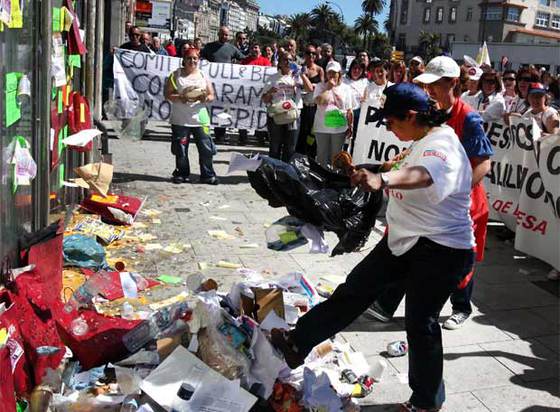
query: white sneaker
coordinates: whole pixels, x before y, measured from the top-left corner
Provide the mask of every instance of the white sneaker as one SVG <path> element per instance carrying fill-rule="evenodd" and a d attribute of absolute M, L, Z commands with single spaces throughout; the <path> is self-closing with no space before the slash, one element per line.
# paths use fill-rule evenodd
<path fill-rule="evenodd" d="M 560 273 L 558 270 L 554 269 L 552 269 L 547 275 L 547 279 L 553 281 L 555 281 L 560 280 Z"/>
<path fill-rule="evenodd" d="M 449 330 L 453 330 L 460 329 L 469 318 L 470 316 L 471 315 L 463 312 L 455 312 L 443 323 L 442 327 Z"/>

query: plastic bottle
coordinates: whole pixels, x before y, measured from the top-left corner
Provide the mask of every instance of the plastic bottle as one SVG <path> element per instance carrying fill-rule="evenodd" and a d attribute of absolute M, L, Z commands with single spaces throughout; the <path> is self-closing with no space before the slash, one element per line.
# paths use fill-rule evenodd
<path fill-rule="evenodd" d="M 88 333 L 89 328 L 88 324 L 84 318 L 82 317 L 84 316 L 79 316 L 78 318 L 74 319 L 71 323 L 71 327 L 72 333 L 76 336 L 83 336 Z"/>
<path fill-rule="evenodd" d="M 125 319 L 130 320 L 134 319 L 135 312 L 133 307 L 130 303 L 125 301 L 122 306 L 121 315 L 122 318 Z"/>
<path fill-rule="evenodd" d="M 136 412 L 138 409 L 138 403 L 134 396 L 132 395 L 128 395 L 124 400 L 121 407 L 120 412 Z"/>
<path fill-rule="evenodd" d="M 79 288 L 75 290 L 71 297 L 65 305 L 64 310 L 69 313 L 82 308 L 88 308 L 92 306 L 92 299 L 112 283 L 110 278 L 106 271 L 100 271 L 89 277 Z"/>

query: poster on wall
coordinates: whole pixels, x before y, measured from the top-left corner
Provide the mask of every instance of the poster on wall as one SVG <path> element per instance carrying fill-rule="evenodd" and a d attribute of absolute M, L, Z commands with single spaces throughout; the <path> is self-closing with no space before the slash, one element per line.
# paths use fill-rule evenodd
<path fill-rule="evenodd" d="M 163 0 L 157 1 L 137 0 L 135 9 L 136 25 L 147 29 L 162 30 L 160 29 L 170 30 L 171 26 L 171 10 L 172 2 Z"/>

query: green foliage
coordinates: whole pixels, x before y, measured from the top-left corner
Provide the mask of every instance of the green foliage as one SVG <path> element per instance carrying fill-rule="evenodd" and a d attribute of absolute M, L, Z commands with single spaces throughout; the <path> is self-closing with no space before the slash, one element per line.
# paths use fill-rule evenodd
<path fill-rule="evenodd" d="M 442 54 L 442 50 L 440 46 L 440 41 L 441 39 L 439 34 L 422 31 L 419 37 L 419 45 L 423 55 L 424 60 L 427 61 L 431 60 L 433 58 Z"/>

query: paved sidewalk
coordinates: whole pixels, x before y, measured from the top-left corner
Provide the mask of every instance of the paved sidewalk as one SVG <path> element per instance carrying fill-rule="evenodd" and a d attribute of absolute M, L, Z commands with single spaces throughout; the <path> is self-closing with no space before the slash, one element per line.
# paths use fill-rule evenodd
<path fill-rule="evenodd" d="M 137 268 L 145 272 L 186 276 L 198 270 L 199 262 L 216 263 L 220 260 L 228 260 L 258 270 L 268 270 L 271 276 L 297 270 L 304 271 L 312 280 L 324 275 L 344 277 L 369 251 L 380 238 L 383 229 L 376 227 L 364 251 L 333 258 L 322 254 L 309 254 L 307 245 L 286 253 L 266 249 L 264 226 L 285 215 L 285 209 L 273 209 L 253 191 L 244 175 L 225 176 L 231 153 L 235 151 L 249 154 L 267 150 L 263 147 L 249 146 L 220 146 L 214 163 L 222 184 L 216 187 L 198 184 L 198 158 L 195 145 L 191 146 L 191 163 L 194 184 L 174 186 L 169 179 L 174 166 L 166 127 L 159 126 L 154 134 L 154 125 L 150 123 L 148 137 L 142 141 L 109 140 L 115 168 L 114 184 L 117 189 L 132 195 L 147 196 L 146 207 L 161 210 L 161 224 L 150 225 L 149 231 L 158 236 L 157 242 L 164 244 L 178 241 L 191 244 L 192 248 L 180 255 L 164 255 L 148 251 L 137 261 Z M 545 275 L 549 268 L 541 262 L 514 251 L 512 245 L 496 240 L 491 227 L 485 262 L 477 268 L 474 298 L 475 312 L 467 325 L 459 331 L 443 331 L 445 350 L 444 374 L 448 397 L 445 411 L 532 411 L 539 412 L 560 410 L 559 387 L 559 312 L 558 283 L 547 282 Z M 372 364 L 381 358 L 388 342 L 405 338 L 402 304 L 393 323 L 382 324 L 360 317 L 341 334 L 355 349 L 363 352 Z M 407 356 L 387 359 L 389 366 L 382 383 L 376 385 L 373 394 L 363 401 L 365 411 L 395 411 L 394 404 L 408 399 L 410 392 L 407 382 Z M 228 290 L 237 277 L 232 270 L 210 267 L 203 274 L 218 280 L 221 290 Z M 232 240 L 213 240 L 206 231 L 210 229 L 222 229 L 237 237 Z M 326 236 L 332 249 L 336 243 L 336 236 L 330 233 Z M 245 243 L 259 243 L 258 249 L 239 248 Z M 442 320 L 450 315 L 450 306 L 446 305 L 442 314 Z"/>

